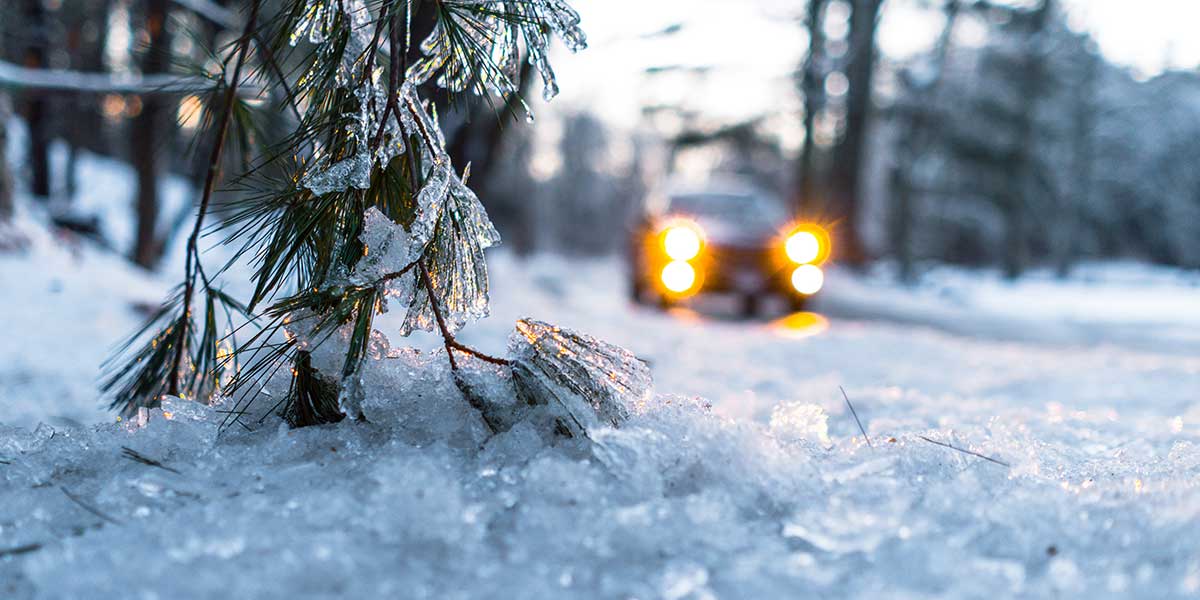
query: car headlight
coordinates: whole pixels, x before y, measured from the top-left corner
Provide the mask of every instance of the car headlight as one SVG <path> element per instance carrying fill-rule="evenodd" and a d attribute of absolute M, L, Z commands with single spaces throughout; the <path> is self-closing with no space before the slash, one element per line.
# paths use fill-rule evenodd
<path fill-rule="evenodd" d="M 796 264 L 804 264 L 816 262 L 822 253 L 821 241 L 813 231 L 801 230 L 790 235 L 785 242 L 785 250 L 789 259 Z"/>
<path fill-rule="evenodd" d="M 669 263 L 662 269 L 660 276 L 661 281 L 666 289 L 677 294 L 681 294 L 691 289 L 696 281 L 697 275 L 695 269 L 689 263 L 677 260 Z"/>
<path fill-rule="evenodd" d="M 672 259 L 676 261 L 687 261 L 696 257 L 700 252 L 702 245 L 702 240 L 699 232 L 693 225 L 670 225 L 666 230 L 662 239 L 665 253 Z"/>
<path fill-rule="evenodd" d="M 793 272 L 791 278 L 791 282 L 794 289 L 798 292 L 805 295 L 811 295 L 816 293 L 823 287 L 824 279 L 824 275 L 822 269 L 812 264 L 805 264 L 796 268 Z"/>

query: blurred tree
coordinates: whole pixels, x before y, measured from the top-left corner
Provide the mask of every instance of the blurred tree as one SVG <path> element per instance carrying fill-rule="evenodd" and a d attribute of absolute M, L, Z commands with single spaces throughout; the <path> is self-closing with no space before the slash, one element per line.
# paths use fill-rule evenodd
<path fill-rule="evenodd" d="M 160 197 L 159 180 L 163 165 L 159 155 L 166 148 L 173 132 L 175 100 L 165 95 L 151 94 L 141 98 L 141 111 L 135 118 L 129 132 L 132 161 L 137 176 L 136 209 L 136 232 L 131 257 L 134 262 L 146 268 L 153 268 L 164 251 L 164 242 L 159 230 Z M 148 40 L 140 64 L 142 75 L 159 75 L 167 73 L 171 62 L 171 39 L 168 15 L 168 0 L 146 0 L 142 24 Z"/>
<path fill-rule="evenodd" d="M 808 49 L 800 70 L 800 89 L 803 100 L 803 139 L 797 174 L 798 191 L 793 204 L 796 211 L 801 214 L 814 209 L 818 193 L 815 132 L 816 117 L 825 105 L 824 82 L 827 69 L 824 64 L 825 58 L 825 38 L 823 28 L 823 15 L 829 0 L 808 0 L 804 20 L 804 27 L 808 36 Z"/>
<path fill-rule="evenodd" d="M 908 215 L 904 228 L 893 213 L 891 245 L 902 264 L 917 258 L 1002 267 L 1010 277 L 1032 264 L 1044 264 L 1064 275 L 1077 260 L 1127 256 L 1167 264 L 1193 266 L 1200 264 L 1200 244 L 1193 230 L 1200 217 L 1200 179 L 1193 158 L 1200 154 L 1200 74 L 1188 71 L 1168 72 L 1146 80 L 1105 61 L 1088 35 L 1072 31 L 1056 2 L 1017 5 L 964 2 L 961 19 L 973 19 L 989 30 L 983 45 L 957 47 L 939 70 L 928 67 L 939 63 L 937 50 L 912 62 L 899 75 L 898 96 L 890 113 L 895 146 L 890 191 L 894 212 Z M 938 93 L 930 97 L 927 74 L 941 72 Z"/>
<path fill-rule="evenodd" d="M 108 23 L 112 0 L 65 0 L 59 13 L 65 29 L 65 43 L 62 48 L 68 53 L 70 68 L 78 72 L 91 73 L 103 73 L 108 70 L 104 60 L 104 52 L 108 37 Z M 65 175 L 65 198 L 74 198 L 76 191 L 78 158 L 81 151 L 86 150 L 102 154 L 110 154 L 102 110 L 95 97 L 74 93 L 63 101 L 72 117 L 64 123 L 65 133 L 69 146 L 69 154 Z"/>
<path fill-rule="evenodd" d="M 553 220 L 547 224 L 555 237 L 553 246 L 562 251 L 575 254 L 599 254 L 613 251 L 622 240 L 614 234 L 623 220 L 617 216 L 621 211 L 614 210 L 617 193 L 614 179 L 602 167 L 608 162 L 609 140 L 605 127 L 595 116 L 585 113 L 570 115 L 566 120 L 559 147 L 562 164 L 552 185 L 555 191 L 552 209 L 549 213 Z"/>
<path fill-rule="evenodd" d="M 899 276 L 902 281 L 912 282 L 915 276 L 912 238 L 916 200 L 913 181 L 920 161 L 927 158 L 935 133 L 936 115 L 940 108 L 939 92 L 953 38 L 953 33 L 962 6 L 960 0 L 946 0 L 943 5 L 944 23 L 928 59 L 916 63 L 901 71 L 900 77 L 905 93 L 903 99 L 892 109 L 902 134 L 896 140 L 897 150 L 894 154 L 894 161 L 889 177 L 892 205 L 889 215 L 890 236 L 894 256 L 899 266 Z"/>
<path fill-rule="evenodd" d="M 1095 156 L 1094 136 L 1100 108 L 1097 101 L 1098 80 L 1102 59 L 1097 55 L 1092 43 L 1085 46 L 1080 58 L 1080 67 L 1076 70 L 1076 78 L 1073 82 L 1071 145 L 1072 149 L 1071 180 L 1070 191 L 1060 195 L 1057 229 L 1052 239 L 1053 244 L 1052 257 L 1057 275 L 1064 278 L 1068 275 L 1074 261 L 1080 252 L 1080 221 L 1093 192 Z"/>
<path fill-rule="evenodd" d="M 29 194 L 46 201 L 51 196 L 51 179 L 49 153 L 51 119 L 48 97 L 35 91 L 23 95 L 23 115 L 28 131 L 28 143 L 27 158 L 30 170 Z M 50 22 L 42 0 L 23 0 L 22 37 L 26 40 L 22 60 L 23 66 L 33 69 L 44 69 L 48 67 L 48 51 Z"/>
<path fill-rule="evenodd" d="M 860 214 L 863 203 L 861 181 L 866 163 L 865 148 L 871 116 L 873 84 L 876 59 L 876 33 L 883 0 L 849 0 L 850 6 L 849 46 L 844 72 L 848 84 L 845 103 L 845 117 L 842 133 L 833 152 L 833 161 L 829 179 L 830 208 L 838 222 L 838 258 L 851 265 L 862 265 L 868 259 L 861 232 Z"/>
<path fill-rule="evenodd" d="M 6 94 L 0 91 L 0 223 L 10 220 L 13 215 L 14 208 L 13 199 L 13 182 L 7 154 L 8 142 L 8 124 L 10 116 L 9 98 Z"/>
<path fill-rule="evenodd" d="M 1013 159 L 1018 186 L 1014 189 L 1010 188 L 1002 202 L 1005 219 L 1005 247 L 1003 267 L 1006 277 L 1015 278 L 1021 274 L 1029 261 L 1028 232 L 1030 213 L 1029 199 L 1040 191 L 1052 193 L 1043 179 L 1045 173 L 1037 161 L 1035 143 L 1036 113 L 1048 82 L 1049 75 L 1044 54 L 1047 50 L 1044 33 L 1049 23 L 1054 4 L 1052 0 L 1041 0 L 1027 17 L 1016 21 L 1023 24 L 1026 49 L 1017 60 L 1000 65 L 1000 69 L 1012 69 L 1008 76 L 1015 79 L 1017 92 L 1023 100 L 1021 110 L 1017 111 Z"/>

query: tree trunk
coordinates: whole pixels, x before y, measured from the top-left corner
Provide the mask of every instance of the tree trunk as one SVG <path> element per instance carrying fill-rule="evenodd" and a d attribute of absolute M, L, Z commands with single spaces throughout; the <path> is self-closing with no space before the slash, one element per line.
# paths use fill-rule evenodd
<path fill-rule="evenodd" d="M 948 0 L 944 6 L 945 23 L 932 52 L 934 76 L 928 83 L 918 82 L 914 88 L 913 115 L 909 124 L 897 146 L 896 163 L 891 172 L 889 188 L 893 203 L 890 220 L 892 249 L 899 266 L 899 280 L 910 284 L 915 278 L 913 230 L 917 208 L 913 178 L 917 161 L 927 152 L 934 137 L 933 119 L 940 105 L 938 96 L 952 42 L 954 29 L 961 7 L 960 0 Z"/>
<path fill-rule="evenodd" d="M 50 110 L 46 95 L 36 91 L 25 94 L 24 114 L 29 134 L 28 158 L 30 170 L 30 191 L 31 195 L 44 201 L 48 199 L 51 193 L 51 180 L 49 155 L 50 133 Z M 41 0 L 25 0 L 25 25 L 28 29 L 30 41 L 24 52 L 23 65 L 29 68 L 43 69 L 47 67 L 48 23 L 47 15 Z"/>
<path fill-rule="evenodd" d="M 1003 272 L 1008 279 L 1015 279 L 1022 274 L 1028 263 L 1028 200 L 1033 194 L 1037 166 L 1035 153 L 1036 115 L 1046 76 L 1042 53 L 1044 46 L 1041 36 L 1047 25 L 1053 8 L 1053 0 L 1041 0 L 1031 18 L 1028 35 L 1030 42 L 1026 51 L 1024 66 L 1025 77 L 1021 78 L 1020 91 L 1025 101 L 1017 131 L 1017 188 L 1008 192 L 1003 204 L 1005 227 L 1005 248 L 1003 260 Z"/>
<path fill-rule="evenodd" d="M 67 50 L 70 55 L 71 68 L 79 72 L 90 73 L 106 73 L 106 66 L 103 58 L 108 32 L 108 21 L 112 0 L 91 0 L 78 3 L 80 14 L 63 15 L 67 28 Z M 78 94 L 64 100 L 71 105 L 71 119 L 64 125 L 70 146 L 70 154 L 65 179 L 68 199 L 74 198 L 76 192 L 78 156 L 80 151 L 88 150 L 102 154 L 110 154 L 104 119 L 100 109 L 100 104 L 95 96 Z"/>
<path fill-rule="evenodd" d="M 883 0 L 854 0 L 851 4 L 849 43 L 849 58 L 845 71 L 849 86 L 847 94 L 844 132 L 834 152 L 835 159 L 831 173 L 830 192 L 833 203 L 832 209 L 838 219 L 838 254 L 844 262 L 857 266 L 863 265 L 867 259 L 859 224 L 861 200 L 860 180 L 866 163 L 865 149 L 870 118 L 876 50 L 875 40 L 879 14 Z"/>
<path fill-rule="evenodd" d="M 148 269 L 153 267 L 163 253 L 163 244 L 158 234 L 157 225 L 160 210 L 158 190 L 158 183 L 161 165 L 157 155 L 166 148 L 173 116 L 171 110 L 173 104 L 169 98 L 155 94 L 142 96 L 142 110 L 131 125 L 131 154 L 137 176 L 136 214 L 137 218 L 135 242 L 131 257 L 135 263 Z M 145 26 L 149 35 L 149 44 L 142 61 L 142 74 L 147 75 L 167 73 L 170 59 L 170 43 L 167 27 L 168 0 L 147 0 L 146 5 Z"/>
<path fill-rule="evenodd" d="M 798 182 L 798 193 L 794 203 L 795 211 L 801 215 L 812 212 L 816 204 L 816 198 L 818 191 L 815 162 L 816 147 L 814 137 L 816 115 L 824 105 L 823 80 L 824 71 L 823 66 L 825 40 L 823 30 L 823 13 L 829 0 L 808 0 L 805 21 L 805 27 L 809 36 L 808 50 L 802 69 L 801 89 L 803 96 L 804 109 L 803 122 L 804 138 L 799 161 Z"/>
<path fill-rule="evenodd" d="M 7 126 L 9 119 L 9 110 L 8 99 L 5 94 L 0 93 L 0 223 L 10 220 L 14 212 L 13 199 L 13 188 L 7 155 Z"/>
<path fill-rule="evenodd" d="M 1088 53 L 1083 69 L 1082 80 L 1077 93 L 1074 109 L 1073 136 L 1072 181 L 1071 191 L 1060 205 L 1060 220 L 1055 241 L 1055 267 L 1057 276 L 1064 278 L 1068 276 L 1079 252 L 1078 243 L 1080 213 L 1087 204 L 1090 196 L 1093 174 L 1094 152 L 1092 131 L 1095 119 L 1092 97 L 1095 92 L 1099 58 Z"/>

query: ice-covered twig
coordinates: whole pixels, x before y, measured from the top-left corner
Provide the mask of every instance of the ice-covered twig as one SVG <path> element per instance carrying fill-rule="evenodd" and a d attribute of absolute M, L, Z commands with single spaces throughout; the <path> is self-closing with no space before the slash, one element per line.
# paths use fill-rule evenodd
<path fill-rule="evenodd" d="M 839 389 L 843 395 L 846 403 L 851 412 L 852 415 L 869 447 L 873 448 L 873 445 L 847 394 L 843 387 L 839 385 Z"/>
<path fill-rule="evenodd" d="M 918 435 L 919 438 L 932 444 L 948 448 L 956 451 L 974 456 L 1002 466 L 1011 468 L 1010 464 L 995 458 L 979 453 L 970 450 L 957 447 L 948 443 L 936 441 L 927 437 L 922 435 Z"/>

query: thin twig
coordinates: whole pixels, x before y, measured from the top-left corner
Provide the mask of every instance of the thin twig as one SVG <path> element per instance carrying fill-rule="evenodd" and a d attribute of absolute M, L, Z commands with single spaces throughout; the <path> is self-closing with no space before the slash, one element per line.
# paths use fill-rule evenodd
<path fill-rule="evenodd" d="M 1005 467 L 1011 468 L 1010 464 L 995 458 L 975 452 L 970 450 L 957 447 L 948 443 L 939 442 L 922 435 L 918 435 L 919 438 L 930 443 L 983 459 Z"/>
<path fill-rule="evenodd" d="M 467 346 L 457 341 L 446 325 L 444 318 L 439 308 L 430 275 L 423 263 L 419 263 L 418 267 L 422 280 L 422 284 L 426 289 L 434 315 L 444 342 L 452 369 L 457 370 L 457 364 L 452 351 L 456 350 L 494 364 L 506 366 L 512 364 L 509 360 L 491 356 Z"/>
<path fill-rule="evenodd" d="M 843 387 L 839 385 L 839 389 L 842 393 L 845 399 L 845 401 L 851 412 L 861 432 L 869 447 L 873 448 L 873 445 L 846 392 Z"/>
<path fill-rule="evenodd" d="M 210 157 L 200 205 L 195 223 L 187 245 L 185 273 L 185 285 L 183 315 L 185 319 L 190 319 L 191 303 L 195 289 L 196 271 L 194 264 L 198 259 L 197 255 L 198 240 L 214 189 L 224 145 L 232 115 L 242 68 L 250 45 L 259 10 L 259 0 L 254 0 L 251 6 L 251 11 L 242 35 L 232 78 L 226 93 L 221 120 L 217 132 L 217 136 Z M 177 396 L 179 392 L 179 371 L 182 360 L 183 348 L 188 333 L 185 329 L 181 334 L 176 346 L 169 374 L 168 394 Z"/>
<path fill-rule="evenodd" d="M 122 446 L 122 455 L 126 458 L 144 465 L 155 467 L 177 474 L 182 475 L 180 471 L 164 464 L 157 460 L 148 457 L 128 447 Z"/>
<path fill-rule="evenodd" d="M 73 494 L 64 487 L 59 488 L 66 497 L 90 513 L 104 520 L 113 524 L 120 525 L 120 521 L 102 512 L 96 508 L 88 504 L 78 497 Z"/>
<path fill-rule="evenodd" d="M 446 325 L 437 303 L 437 299 L 431 279 L 427 269 L 422 262 L 418 267 L 421 276 L 422 282 L 426 290 L 432 310 L 434 313 L 436 322 L 442 335 L 450 365 L 453 371 L 457 371 L 458 367 L 454 356 L 452 343 L 453 337 Z"/>

